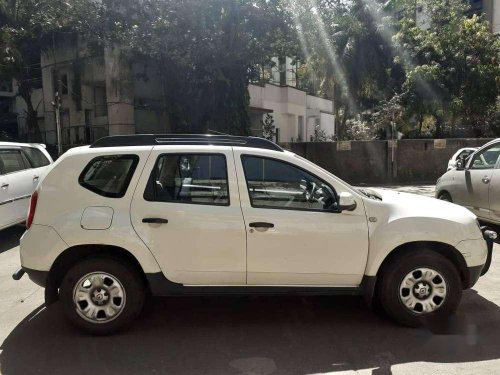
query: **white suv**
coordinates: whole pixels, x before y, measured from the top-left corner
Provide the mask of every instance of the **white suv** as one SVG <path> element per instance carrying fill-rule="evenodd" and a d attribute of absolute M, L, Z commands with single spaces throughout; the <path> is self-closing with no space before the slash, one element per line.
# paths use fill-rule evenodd
<path fill-rule="evenodd" d="M 46 150 L 44 145 L 38 144 L 15 143 L 11 142 L 0 142 L 0 230 L 25 221 L 28 210 L 29 200 L 39 181 L 44 176 L 53 160 Z"/>
<path fill-rule="evenodd" d="M 72 149 L 59 158 L 32 198 L 26 231 L 21 240 L 21 268 L 14 276 L 17 280 L 25 271 L 34 282 L 46 288 L 46 303 L 60 300 L 69 319 L 79 327 L 96 334 L 113 332 L 130 322 L 140 313 L 147 293 L 159 295 L 240 293 L 363 294 L 369 302 L 377 301 L 391 317 L 405 325 L 418 326 L 424 317 L 446 317 L 457 308 L 463 289 L 470 288 L 490 266 L 493 232 L 479 229 L 475 215 L 459 206 L 430 198 L 388 191 L 369 191 L 355 189 L 322 168 L 261 138 L 221 136 L 137 135 L 104 138 L 89 146 Z"/>

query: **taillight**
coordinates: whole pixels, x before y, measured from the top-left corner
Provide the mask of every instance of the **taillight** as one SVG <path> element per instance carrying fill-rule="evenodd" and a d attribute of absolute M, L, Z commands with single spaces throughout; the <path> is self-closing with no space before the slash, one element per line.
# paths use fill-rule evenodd
<path fill-rule="evenodd" d="M 31 227 L 34 217 L 37 204 L 38 196 L 38 192 L 35 190 L 31 196 L 30 204 L 29 208 L 28 215 L 26 222 L 26 228 L 28 229 Z"/>

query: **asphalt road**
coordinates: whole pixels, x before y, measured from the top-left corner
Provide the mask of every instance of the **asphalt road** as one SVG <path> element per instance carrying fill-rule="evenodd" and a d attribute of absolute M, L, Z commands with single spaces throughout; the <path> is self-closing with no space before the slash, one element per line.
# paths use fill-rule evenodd
<path fill-rule="evenodd" d="M 447 374 L 491 374 L 500 372 L 500 266 L 499 245 L 495 245 L 493 262 L 490 272 L 471 290 L 464 292 L 461 306 L 449 325 L 434 333 L 427 329 L 411 329 L 399 327 L 386 318 L 369 311 L 359 297 L 193 297 L 161 298 L 150 300 L 140 320 L 127 332 L 114 336 L 98 338 L 82 334 L 67 323 L 58 303 L 46 308 L 43 304 L 43 290 L 32 284 L 26 276 L 16 283 L 10 276 L 19 266 L 18 241 L 23 232 L 22 226 L 0 231 L 0 372 L 4 374 L 189 374 L 243 374 L 247 375 L 288 374 Z"/>

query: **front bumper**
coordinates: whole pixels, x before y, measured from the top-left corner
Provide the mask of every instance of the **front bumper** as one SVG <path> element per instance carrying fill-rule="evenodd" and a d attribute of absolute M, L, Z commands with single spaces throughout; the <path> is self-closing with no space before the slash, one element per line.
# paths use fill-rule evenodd
<path fill-rule="evenodd" d="M 49 272 L 50 271 L 42 271 L 30 269 L 25 267 L 22 267 L 12 275 L 12 277 L 15 281 L 19 280 L 23 277 L 24 273 L 27 273 L 30 280 L 36 284 L 40 286 L 46 288 Z"/>

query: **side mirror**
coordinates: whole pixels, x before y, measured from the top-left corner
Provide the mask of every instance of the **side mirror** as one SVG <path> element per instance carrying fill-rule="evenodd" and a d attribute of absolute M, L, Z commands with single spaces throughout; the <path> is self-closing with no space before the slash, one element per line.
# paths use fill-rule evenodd
<path fill-rule="evenodd" d="M 341 192 L 339 195 L 339 201 L 338 208 L 342 211 L 346 210 L 347 211 L 353 211 L 357 206 L 357 204 L 352 194 L 348 192 Z"/>
<path fill-rule="evenodd" d="M 456 165 L 456 169 L 459 170 L 464 170 L 465 168 L 466 163 L 466 159 L 465 155 L 463 155 L 457 160 Z"/>

